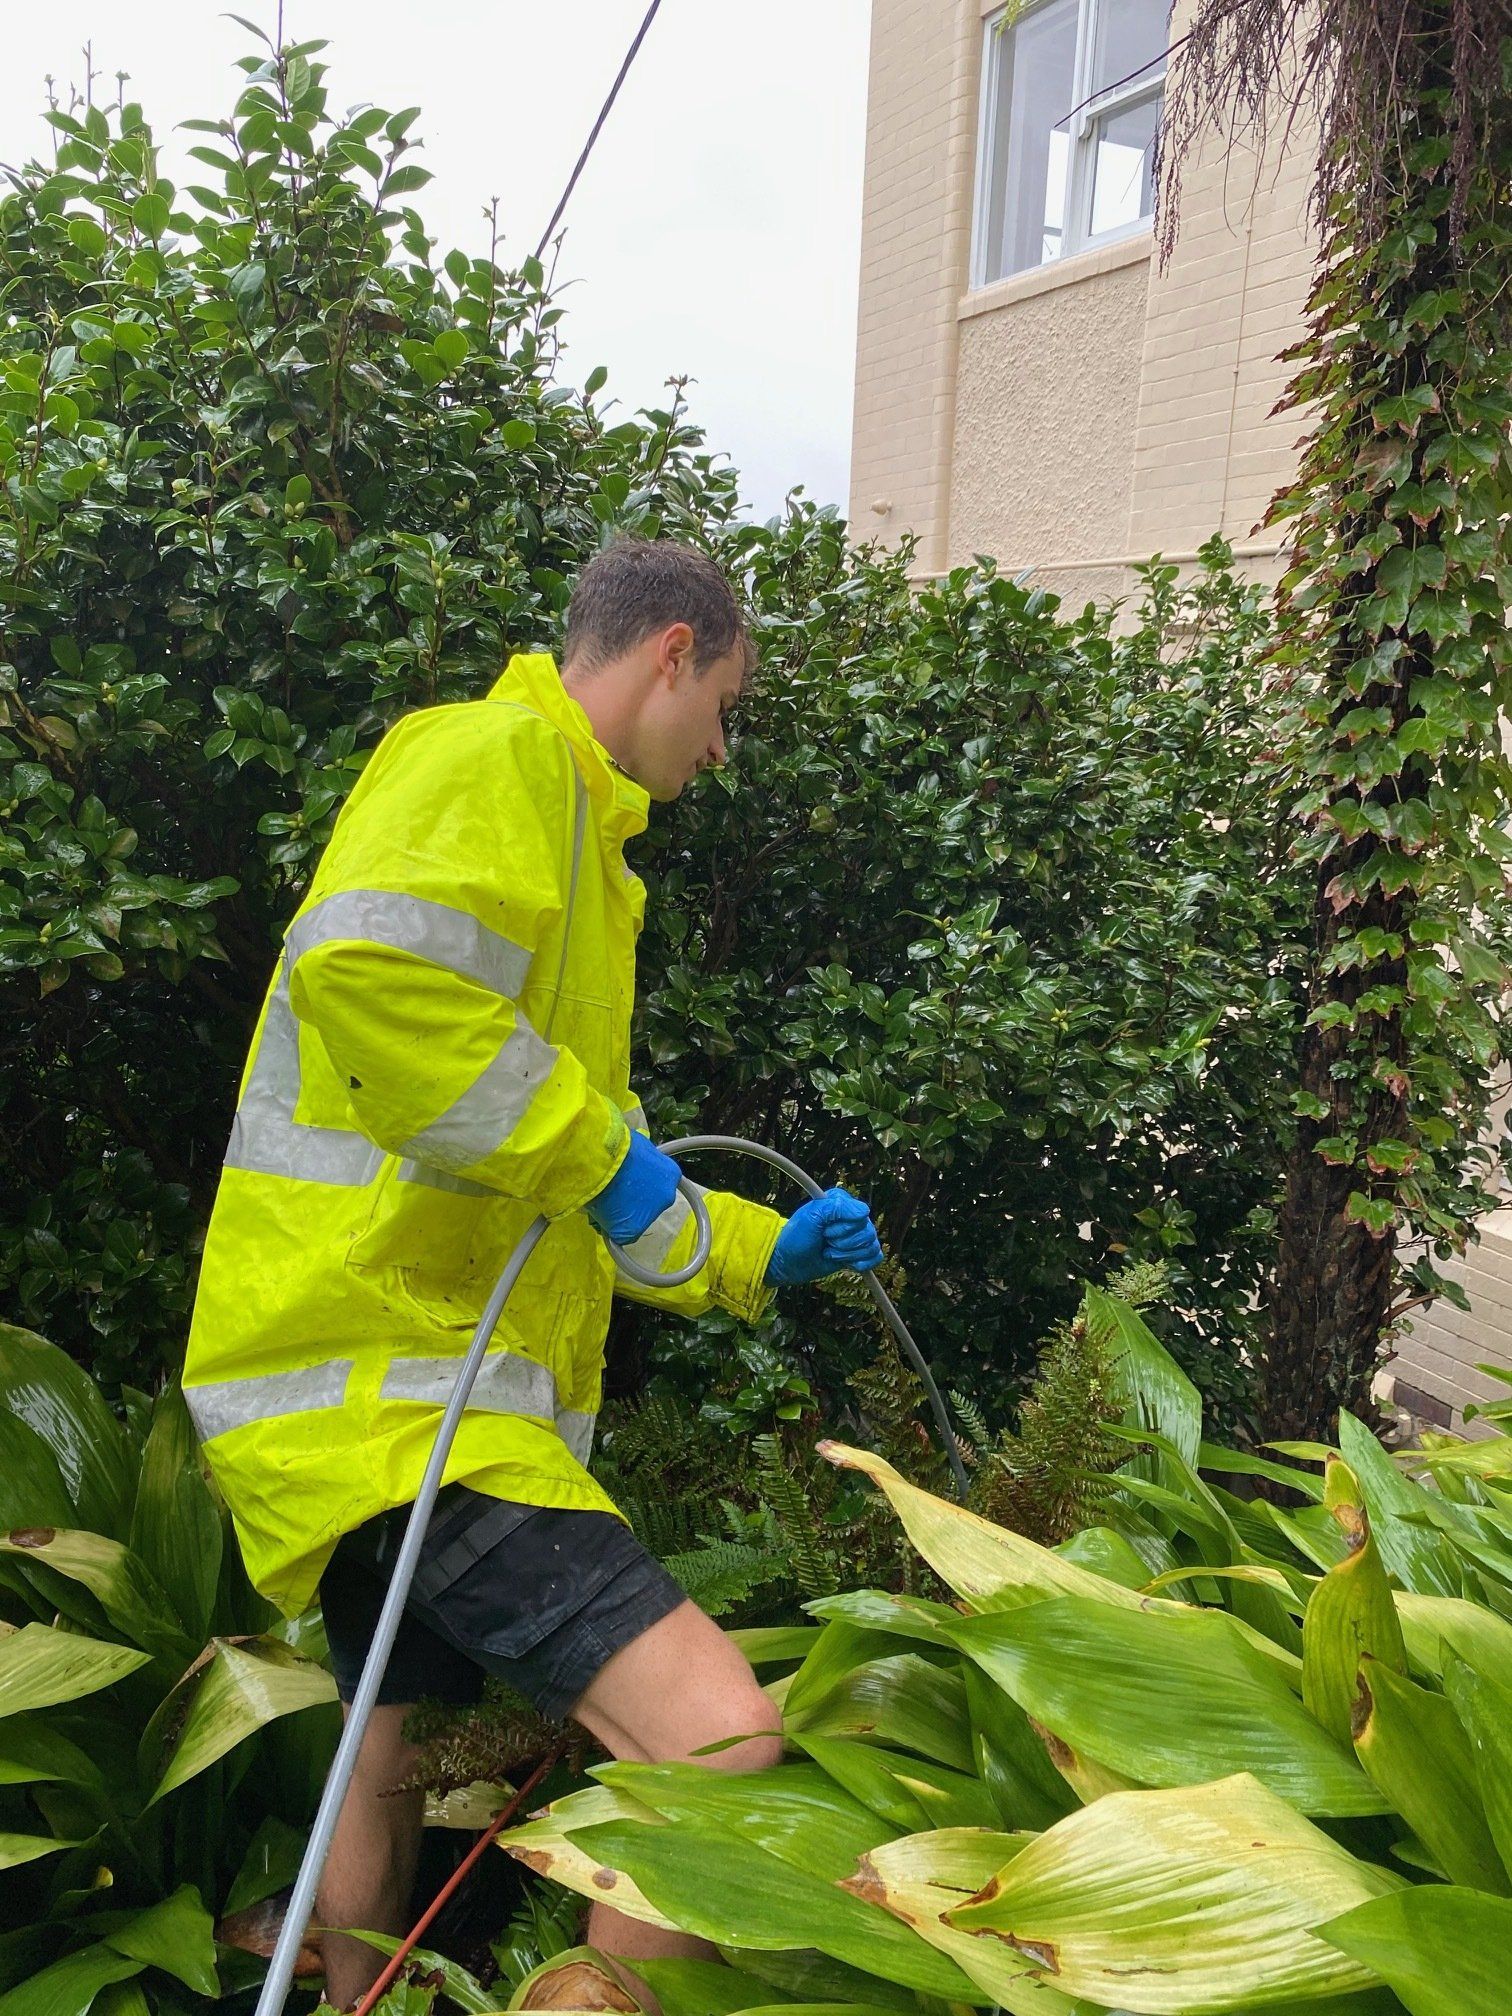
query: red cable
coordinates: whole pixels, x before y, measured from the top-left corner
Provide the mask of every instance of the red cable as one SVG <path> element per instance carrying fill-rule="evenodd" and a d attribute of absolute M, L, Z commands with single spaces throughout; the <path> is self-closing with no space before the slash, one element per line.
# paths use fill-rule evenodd
<path fill-rule="evenodd" d="M 400 1945 L 352 2016 L 368 2016 L 396 1977 L 410 1953 L 485 1850 L 513 1817 L 523 1802 L 560 1759 L 561 1752 L 559 1748 L 547 1756 L 494 1819 L 444 1884 L 426 1911 Z"/>

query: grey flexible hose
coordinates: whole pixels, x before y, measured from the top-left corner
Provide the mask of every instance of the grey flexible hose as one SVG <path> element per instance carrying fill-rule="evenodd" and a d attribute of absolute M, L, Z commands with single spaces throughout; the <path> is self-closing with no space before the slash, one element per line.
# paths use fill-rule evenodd
<path fill-rule="evenodd" d="M 316 1893 L 415 1574 L 429 1521 L 461 1419 L 500 1315 L 549 1221 L 537 1216 L 522 1236 L 489 1295 L 446 1405 L 410 1515 L 364 1666 L 323 1791 L 304 1855 L 256 2007 L 255 2016 L 281 2016 Z M 646 1269 L 609 1241 L 616 1267 L 641 1285 L 665 1288 L 685 1284 L 705 1267 L 713 1245 L 709 1215 L 698 1188 L 683 1178 L 678 1187 L 694 1216 L 696 1230 L 694 1255 L 684 1267 L 664 1275 Z M 868 1274 L 867 1287 L 923 1383 L 949 1455 L 959 1494 L 964 1499 L 968 1483 L 958 1446 L 937 1387 L 898 1312 L 880 1285 Z M 808 1174 L 776 1151 L 733 1137 L 711 1135 L 686 1138 L 663 1145 L 669 1155 L 715 1148 L 760 1159 L 786 1174 L 813 1198 L 824 1193 Z"/>
<path fill-rule="evenodd" d="M 936 1381 L 897 1308 L 872 1272 L 862 1276 L 872 1301 L 887 1324 L 926 1392 L 959 1499 L 964 1503 L 969 1493 L 969 1482 L 958 1441 Z M 665 1144 L 664 1152 L 674 1156 L 709 1149 L 740 1154 L 766 1163 L 784 1173 L 813 1199 L 824 1194 L 821 1186 L 795 1162 L 765 1145 L 730 1136 L 707 1135 L 687 1137 Z"/>

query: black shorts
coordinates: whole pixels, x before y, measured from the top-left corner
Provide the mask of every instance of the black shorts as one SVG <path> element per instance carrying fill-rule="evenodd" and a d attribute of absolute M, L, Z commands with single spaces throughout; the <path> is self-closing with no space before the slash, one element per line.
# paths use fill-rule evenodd
<path fill-rule="evenodd" d="M 553 1720 L 566 1715 L 611 1656 L 685 1601 L 684 1592 L 619 1519 L 605 1512 L 540 1508 L 492 1498 L 455 1484 L 439 1494 L 378 1699 L 384 1704 L 409 1704 L 424 1698 L 462 1705 L 478 1700 L 485 1675 L 498 1676 Z M 320 1597 L 338 1692 L 345 1702 L 355 1694 L 411 1509 L 386 1512 L 340 1540 L 322 1576 Z"/>

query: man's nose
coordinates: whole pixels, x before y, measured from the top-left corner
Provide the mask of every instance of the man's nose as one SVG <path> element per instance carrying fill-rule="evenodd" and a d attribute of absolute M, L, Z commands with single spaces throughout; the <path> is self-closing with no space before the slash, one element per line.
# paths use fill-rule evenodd
<path fill-rule="evenodd" d="M 722 726 L 716 728 L 708 749 L 709 760 L 715 767 L 724 767 L 727 754 L 724 734 Z"/>

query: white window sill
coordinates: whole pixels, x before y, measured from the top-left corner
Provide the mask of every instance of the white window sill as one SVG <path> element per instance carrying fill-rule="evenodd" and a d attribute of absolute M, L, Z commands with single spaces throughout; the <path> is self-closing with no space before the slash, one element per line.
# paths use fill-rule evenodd
<path fill-rule="evenodd" d="M 1149 261 L 1153 253 L 1153 233 L 1149 228 L 1137 230 L 1126 237 L 1030 268 L 962 296 L 957 304 L 957 319 L 962 320 L 994 311 L 1120 269 Z"/>

